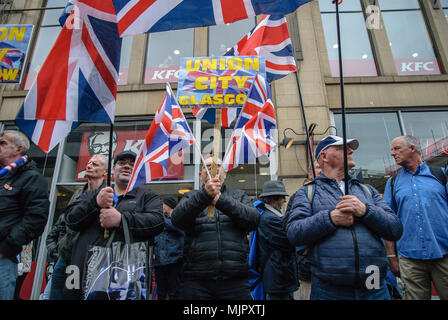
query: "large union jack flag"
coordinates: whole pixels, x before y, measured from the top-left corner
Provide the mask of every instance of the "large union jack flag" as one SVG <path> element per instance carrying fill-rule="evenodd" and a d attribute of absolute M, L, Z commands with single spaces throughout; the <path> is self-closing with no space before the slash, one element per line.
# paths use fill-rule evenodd
<path fill-rule="evenodd" d="M 285 16 L 275 16 L 265 15 L 255 28 L 243 37 L 226 55 L 241 56 L 264 56 L 266 59 L 266 81 L 271 82 L 281 78 L 292 72 L 296 72 L 297 70 L 291 41 Z"/>
<path fill-rule="evenodd" d="M 240 165 L 248 162 L 270 152 L 276 145 L 274 138 L 276 124 L 276 120 L 274 106 L 272 102 L 270 88 L 268 83 L 262 76 L 257 75 L 249 94 L 238 118 L 223 160 L 222 166 L 223 170 L 227 172 Z"/>
<path fill-rule="evenodd" d="M 118 33 L 115 10 L 112 1 L 98 1 L 78 0 L 73 2 L 74 6 L 72 11 L 25 99 L 23 104 L 16 118 L 16 123 L 43 151 L 48 152 L 58 143 L 75 127 L 81 122 L 99 122 L 110 123 L 114 121 L 118 74 L 121 50 L 121 39 Z"/>
<path fill-rule="evenodd" d="M 120 35 L 132 35 L 149 32 L 156 32 L 169 30 L 182 29 L 229 23 L 255 16 L 259 14 L 268 14 L 283 15 L 292 12 L 302 5 L 313 0 L 113 0 L 116 8 Z"/>
<path fill-rule="evenodd" d="M 166 176 L 168 168 L 168 159 L 182 150 L 188 147 L 196 141 L 190 129 L 183 113 L 177 102 L 176 97 L 173 93 L 168 83 L 166 89 L 166 95 L 153 120 L 146 136 L 138 152 L 132 175 L 126 190 L 127 192 L 147 182 Z"/>

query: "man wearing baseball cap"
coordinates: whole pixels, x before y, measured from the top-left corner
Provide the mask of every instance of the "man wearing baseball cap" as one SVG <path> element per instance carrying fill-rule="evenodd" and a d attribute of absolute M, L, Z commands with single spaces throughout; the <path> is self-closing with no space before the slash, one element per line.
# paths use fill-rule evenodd
<path fill-rule="evenodd" d="M 344 145 L 342 137 L 328 136 L 320 141 L 316 149 L 316 158 L 321 168 L 321 173 L 312 183 L 299 189 L 293 201 L 290 215 L 287 219 L 286 228 L 288 240 L 295 246 L 306 245 L 310 251 L 311 267 L 311 300 L 377 300 L 390 299 L 385 282 L 388 263 L 385 248 L 382 240 L 400 239 L 403 229 L 401 222 L 375 189 L 371 186 L 362 184 L 355 178 L 349 176 L 349 181 L 344 181 Z M 347 139 L 347 165 L 349 170 L 356 166 L 352 154 L 360 146 L 357 139 Z M 349 194 L 345 195 L 345 183 L 348 183 Z"/>
<path fill-rule="evenodd" d="M 114 186 L 95 190 L 86 190 L 79 199 L 68 207 L 65 219 L 67 226 L 72 229 L 80 232 L 78 239 L 74 245 L 72 253 L 71 264 L 79 268 L 80 279 L 82 280 L 86 254 L 89 246 L 105 246 L 108 240 L 104 238 L 104 230 L 116 228 L 116 233 L 114 241 L 124 241 L 124 235 L 122 227 L 122 220 L 126 219 L 133 242 L 148 241 L 152 244 L 155 236 L 163 231 L 164 225 L 162 202 L 159 196 L 149 188 L 134 188 L 126 194 L 126 188 L 129 182 L 136 157 L 135 153 L 131 151 L 123 151 L 116 156 L 113 162 Z M 65 288 L 68 299 L 84 299 L 81 289 L 73 289 Z"/>

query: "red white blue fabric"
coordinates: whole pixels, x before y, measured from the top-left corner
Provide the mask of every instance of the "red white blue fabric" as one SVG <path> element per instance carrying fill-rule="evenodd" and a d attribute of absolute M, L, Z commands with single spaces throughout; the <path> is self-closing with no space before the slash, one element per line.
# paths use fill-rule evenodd
<path fill-rule="evenodd" d="M 114 122 L 117 85 L 122 40 L 119 36 L 117 27 L 115 9 L 111 1 L 97 1 L 79 0 L 73 1 L 74 7 L 70 17 L 62 29 L 54 45 L 45 61 L 16 118 L 16 123 L 43 151 L 48 152 L 58 143 L 75 127 L 81 122 L 98 122 L 109 123 Z"/>
<path fill-rule="evenodd" d="M 262 155 L 267 154 L 276 146 L 274 139 L 276 124 L 276 120 L 274 106 L 271 99 L 271 94 L 269 84 L 262 76 L 257 75 L 246 101 L 238 118 L 223 160 L 222 168 L 227 172 L 240 165 L 256 159 Z"/>
<path fill-rule="evenodd" d="M 269 83 L 285 76 L 290 73 L 297 71 L 292 45 L 286 19 L 284 16 L 276 16 L 265 15 L 255 28 L 243 37 L 226 55 L 241 56 L 264 56 L 266 59 L 266 78 Z"/>
<path fill-rule="evenodd" d="M 166 95 L 153 120 L 146 136 L 137 154 L 135 163 L 131 178 L 127 187 L 127 192 L 137 187 L 150 181 L 163 177 L 167 175 L 169 157 L 188 147 L 196 141 L 190 129 L 183 113 L 180 107 L 177 103 L 176 97 L 173 93 L 168 83 L 166 89 Z"/>
<path fill-rule="evenodd" d="M 118 20 L 118 25 L 121 36 L 139 34 L 149 32 L 156 32 L 205 26 L 229 23 L 255 16 L 259 14 L 263 14 L 284 15 L 294 11 L 300 6 L 313 0 L 113 0 L 116 8 Z"/>

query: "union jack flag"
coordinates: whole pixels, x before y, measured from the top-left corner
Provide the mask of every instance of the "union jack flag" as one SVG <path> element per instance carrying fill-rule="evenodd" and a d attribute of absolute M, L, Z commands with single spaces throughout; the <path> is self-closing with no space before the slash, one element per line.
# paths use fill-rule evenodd
<path fill-rule="evenodd" d="M 196 142 L 183 113 L 177 102 L 176 97 L 173 93 L 168 83 L 166 86 L 166 95 L 153 120 L 146 136 L 138 152 L 133 170 L 126 192 L 150 181 L 166 176 L 168 168 L 168 159 L 182 150 Z"/>
<path fill-rule="evenodd" d="M 265 15 L 256 27 L 247 34 L 231 49 L 224 55 L 241 56 L 264 56 L 266 59 L 266 78 L 269 83 L 273 81 L 281 78 L 292 72 L 297 72 L 294 55 L 286 19 L 284 16 L 274 17 L 269 15 Z"/>
<path fill-rule="evenodd" d="M 142 33 L 191 28 L 229 23 L 255 16 L 259 14 L 267 14 L 284 15 L 294 11 L 300 6 L 313 0 L 113 0 L 117 13 L 119 31 L 121 36 L 138 34 Z"/>
<path fill-rule="evenodd" d="M 115 9 L 111 1 L 99 1 L 80 0 L 72 1 L 74 5 L 71 13 L 37 76 L 16 118 L 16 123 L 44 152 L 48 152 L 74 128 L 81 122 L 99 122 L 110 123 L 114 122 L 117 85 L 122 40 L 119 36 L 117 27 Z"/>
<path fill-rule="evenodd" d="M 227 172 L 240 165 L 248 162 L 270 152 L 276 145 L 274 141 L 274 133 L 276 125 L 276 120 L 274 108 L 271 98 L 270 88 L 268 83 L 262 76 L 257 75 L 246 101 L 238 118 L 223 160 L 222 168 Z"/>

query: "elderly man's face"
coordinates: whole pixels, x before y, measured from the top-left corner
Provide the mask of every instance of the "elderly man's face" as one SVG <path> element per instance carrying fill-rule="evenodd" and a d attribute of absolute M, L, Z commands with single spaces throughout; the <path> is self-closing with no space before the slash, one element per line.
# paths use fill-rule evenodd
<path fill-rule="evenodd" d="M 391 149 L 391 156 L 394 158 L 397 165 L 404 165 L 409 162 L 412 158 L 413 152 L 415 152 L 415 148 L 413 145 L 409 146 L 407 146 L 403 139 L 397 139 L 392 142 Z"/>
<path fill-rule="evenodd" d="M 331 146 L 323 151 L 324 160 L 326 160 L 326 166 L 329 166 L 331 168 L 344 168 L 344 151 L 343 146 Z M 356 165 L 353 159 L 353 155 L 354 151 L 351 147 L 347 146 L 347 162 L 348 170 L 352 169 Z"/>
<path fill-rule="evenodd" d="M 201 168 L 201 170 L 199 174 L 199 176 L 201 180 L 204 184 L 209 180 L 209 177 L 206 169 L 202 163 Z M 217 172 L 220 172 L 220 179 L 222 183 L 225 180 L 226 176 L 226 172 L 223 170 L 220 171 L 221 165 L 222 164 L 218 164 L 217 167 Z M 213 159 L 209 158 L 205 160 L 207 164 L 207 168 L 211 175 L 212 160 Z"/>
<path fill-rule="evenodd" d="M 13 137 L 9 134 L 7 133 L 0 137 L 0 166 L 3 167 L 8 165 L 18 160 L 21 156 L 21 148 L 16 146 L 12 143 Z"/>
<path fill-rule="evenodd" d="M 93 156 L 88 162 L 86 168 L 85 177 L 88 179 L 98 179 L 102 177 L 104 178 L 105 177 L 107 173 L 106 162 L 106 158 L 102 156 Z"/>

